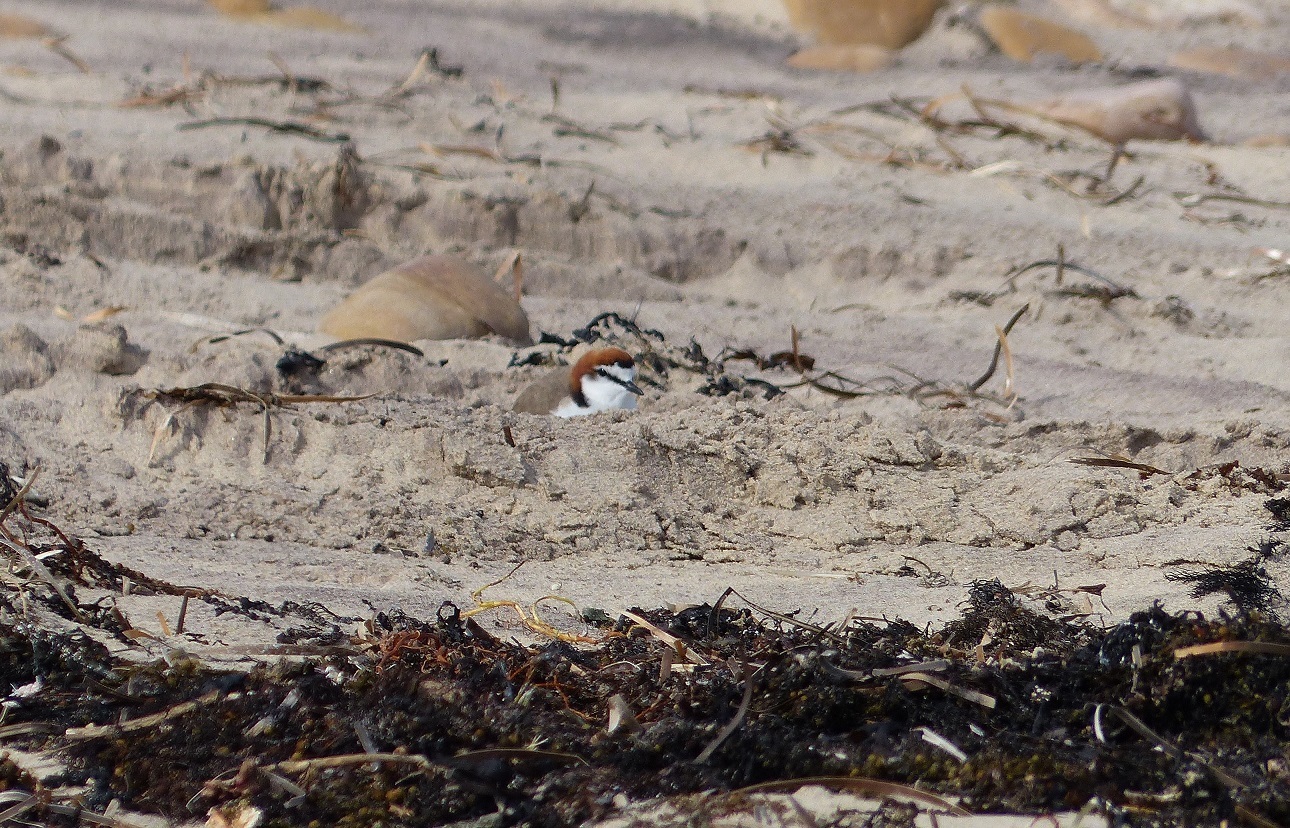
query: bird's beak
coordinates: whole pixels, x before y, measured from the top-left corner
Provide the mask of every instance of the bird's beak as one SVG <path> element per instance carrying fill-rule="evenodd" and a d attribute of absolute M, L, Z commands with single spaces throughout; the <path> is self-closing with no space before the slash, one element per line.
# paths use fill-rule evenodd
<path fill-rule="evenodd" d="M 632 380 L 619 380 L 619 384 L 631 393 L 639 396 L 643 396 L 643 392 Z"/>

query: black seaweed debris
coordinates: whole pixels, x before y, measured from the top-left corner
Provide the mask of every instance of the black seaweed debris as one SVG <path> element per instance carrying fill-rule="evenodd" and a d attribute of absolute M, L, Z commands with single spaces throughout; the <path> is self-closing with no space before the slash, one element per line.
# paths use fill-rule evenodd
<path fill-rule="evenodd" d="M 705 378 L 697 393 L 717 397 L 736 395 L 772 399 L 792 389 L 807 387 L 842 400 L 873 396 L 905 395 L 922 403 L 961 408 L 973 401 L 991 401 L 1011 407 L 1016 399 L 996 396 L 981 390 L 997 371 L 1005 340 L 997 339 L 992 359 L 984 374 L 971 383 L 947 382 L 925 378 L 893 365 L 894 374 L 859 379 L 818 367 L 816 358 L 800 350 L 801 336 L 796 327 L 789 327 L 790 348 L 765 355 L 748 348 L 725 347 L 714 357 L 709 357 L 693 336 L 684 347 L 671 343 L 662 331 L 641 327 L 635 320 L 614 312 L 601 313 L 567 337 L 547 332 L 540 334 L 539 345 L 556 345 L 565 352 L 585 343 L 604 342 L 622 347 L 634 354 L 642 371 L 636 382 L 663 389 L 672 370 L 681 370 Z M 551 364 L 556 357 L 548 350 L 514 352 L 508 367 Z M 750 362 L 755 370 L 791 372 L 784 382 L 755 377 L 731 370 L 731 363 Z M 1004 338 L 1030 307 L 1026 305 L 1015 311 L 1001 330 Z"/>
<path fill-rule="evenodd" d="M 772 382 L 728 372 L 726 360 L 745 358 L 750 355 L 756 360 L 762 360 L 750 351 L 725 351 L 716 359 L 710 358 L 693 337 L 683 347 L 668 342 L 664 333 L 656 329 L 642 327 L 635 320 L 614 312 L 606 312 L 594 317 L 587 325 L 572 331 L 568 337 L 548 332 L 540 333 L 539 345 L 556 345 L 565 352 L 583 344 L 602 342 L 623 347 L 634 355 L 642 372 L 636 381 L 658 388 L 664 387 L 672 371 L 679 370 L 704 377 L 705 381 L 697 390 L 706 396 L 757 395 L 768 400 L 785 392 Z M 507 367 L 549 364 L 550 354 L 541 350 L 514 353 Z"/>
<path fill-rule="evenodd" d="M 1290 818 L 1290 781 L 1278 773 L 1290 728 L 1290 660 L 1263 655 L 1176 659 L 1173 651 L 1202 641 L 1290 639 L 1285 627 L 1259 613 L 1213 621 L 1151 609 L 1110 630 L 1059 621 L 1029 609 L 998 581 L 974 583 L 964 617 L 939 631 L 926 632 L 907 623 L 855 621 L 828 629 L 750 609 L 703 605 L 682 611 L 634 611 L 684 644 L 684 653 L 622 618 L 596 647 L 505 642 L 449 603 L 430 621 L 395 612 L 377 613 L 353 641 L 349 653 L 227 672 L 194 662 L 121 665 L 83 637 L 35 637 L 8 617 L 0 626 L 0 682 L 27 683 L 38 675 L 52 688 L 10 712 L 10 721 L 44 722 L 52 733 L 13 740 L 29 748 L 58 749 L 70 760 L 69 781 L 97 785 L 95 798 L 182 819 L 200 818 L 210 808 L 261 810 L 265 825 L 420 826 L 496 816 L 501 825 L 570 826 L 612 814 L 619 794 L 631 799 L 732 791 L 761 782 L 819 776 L 872 777 L 951 797 L 973 812 L 1043 813 L 1084 807 L 1090 801 L 1115 818 L 1132 812 L 1135 825 L 1218 824 L 1248 810 L 1274 821 Z M 1178 759 L 1101 711 L 1124 710 L 1178 750 Z M 640 729 L 608 732 L 606 707 L 615 695 L 633 712 Z M 736 718 L 743 697 L 750 699 L 743 721 L 705 757 L 716 733 Z M 926 727 L 965 753 L 962 762 L 922 737 Z M 924 669 L 960 695 L 908 679 L 911 669 Z M 687 652 L 707 663 L 681 670 Z M 155 726 L 117 725 L 160 718 Z"/>
<path fill-rule="evenodd" d="M 1257 547 L 1251 547 L 1252 556 L 1234 564 L 1225 566 L 1207 566 L 1202 569 L 1187 569 L 1166 573 L 1166 580 L 1191 583 L 1190 595 L 1197 599 L 1218 593 L 1224 593 L 1240 611 L 1271 610 L 1284 603 L 1284 598 L 1272 579 L 1265 565 L 1267 561 L 1281 556 L 1285 551 L 1285 545 L 1276 540 L 1265 540 Z"/>
<path fill-rule="evenodd" d="M 600 628 L 595 644 L 522 644 L 490 633 L 485 620 L 445 603 L 433 620 L 379 611 L 357 629 L 316 604 L 271 604 L 205 589 L 175 586 L 111 563 L 17 502 L 0 522 L 12 570 L 0 594 L 0 688 L 9 688 L 0 740 L 7 747 L 59 753 L 68 768 L 48 789 L 0 761 L 0 788 L 22 798 L 29 823 L 71 825 L 80 809 L 102 812 L 111 801 L 180 821 L 245 812 L 268 826 L 422 826 L 486 819 L 497 825 L 572 826 L 613 815 L 622 803 L 669 797 L 700 810 L 748 808 L 747 786 L 818 777 L 877 780 L 956 800 L 968 812 L 1042 814 L 1087 807 L 1134 826 L 1285 824 L 1290 818 L 1290 657 L 1290 630 L 1270 612 L 1246 608 L 1214 619 L 1152 607 L 1109 629 L 1041 610 L 1058 588 L 1023 591 L 995 580 L 972 583 L 961 618 L 938 630 L 856 617 L 826 627 L 756 605 L 729 590 L 714 603 L 682 610 L 637 609 Z M 210 602 L 217 610 L 297 622 L 279 641 L 296 646 L 292 659 L 236 669 L 142 645 L 113 606 L 127 579 L 138 590 Z M 887 808 L 888 825 L 913 825 L 915 810 Z M 610 708 L 630 713 L 632 727 L 609 728 Z M 1281 554 L 1271 540 L 1251 560 Z M 22 551 L 45 562 L 41 572 Z"/>
<path fill-rule="evenodd" d="M 1265 508 L 1272 514 L 1274 521 L 1268 530 L 1276 532 L 1283 532 L 1290 531 L 1290 498 L 1272 498 L 1264 502 Z"/>

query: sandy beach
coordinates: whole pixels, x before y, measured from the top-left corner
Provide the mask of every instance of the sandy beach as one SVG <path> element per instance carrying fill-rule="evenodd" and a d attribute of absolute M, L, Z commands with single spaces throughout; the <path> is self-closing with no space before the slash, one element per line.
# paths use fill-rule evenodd
<path fill-rule="evenodd" d="M 345 617 L 394 609 L 430 619 L 446 600 L 471 608 L 473 591 L 526 604 L 548 594 L 606 612 L 713 602 L 730 586 L 753 602 L 825 623 L 857 614 L 938 625 L 957 617 L 972 581 L 1070 589 L 1066 611 L 1109 625 L 1153 604 L 1214 614 L 1224 596 L 1195 597 L 1171 572 L 1242 561 L 1268 529 L 1264 503 L 1290 475 L 1290 269 L 1281 255 L 1290 222 L 1290 73 L 1240 78 L 1170 67 L 1179 50 L 1236 45 L 1275 52 L 1290 32 L 1290 10 L 1275 1 L 1147 30 L 1090 25 L 1045 2 L 1018 4 L 1082 28 L 1106 56 L 1081 67 L 1047 56 L 1022 64 L 995 51 L 964 9 L 942 9 L 929 30 L 877 73 L 808 71 L 784 63 L 806 43 L 777 2 L 318 2 L 353 31 L 236 20 L 194 0 L 8 2 L 3 8 L 67 37 L 0 40 L 0 461 L 35 480 L 42 515 L 108 558 L 160 579 L 268 601 L 316 602 Z M 603 312 L 621 316 L 597 328 L 642 358 L 640 409 L 568 421 L 509 410 L 522 388 L 569 358 L 557 341 L 520 348 L 496 338 L 416 342 L 422 355 L 368 346 L 329 353 L 316 373 L 286 374 L 277 365 L 289 346 L 321 355 L 320 317 L 367 278 L 423 253 L 455 253 L 491 272 L 519 252 L 533 337 L 566 341 Z M 1185 82 L 1209 142 L 1135 141 L 1105 181 L 1110 146 L 1089 134 L 992 109 L 992 127 L 961 98 L 1030 102 L 1163 76 Z M 211 647 L 266 643 L 274 632 L 193 604 L 186 622 Z M 172 598 L 122 596 L 117 604 L 139 628 L 164 637 L 156 612 L 174 617 Z M 250 392 L 233 405 L 191 404 L 162 392 L 209 382 Z M 478 618 L 498 636 L 532 635 L 501 610 Z M 550 602 L 543 611 L 563 630 L 585 629 L 570 605 Z M 265 404 L 270 395 L 352 396 L 358 401 Z M 981 384 L 1004 325 L 1019 312 L 996 371 Z M 935 123 L 918 116 L 929 100 L 955 97 Z M 1268 560 L 1268 574 L 1285 585 L 1290 561 Z"/>

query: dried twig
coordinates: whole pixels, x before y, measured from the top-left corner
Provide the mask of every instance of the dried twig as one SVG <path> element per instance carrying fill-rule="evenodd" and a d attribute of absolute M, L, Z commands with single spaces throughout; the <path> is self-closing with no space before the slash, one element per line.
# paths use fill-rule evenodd
<path fill-rule="evenodd" d="M 151 463 L 161 436 L 179 413 L 200 405 L 229 406 L 244 402 L 259 405 L 263 415 L 263 462 L 268 463 L 271 428 L 270 410 L 300 403 L 335 403 L 354 402 L 372 398 L 374 394 L 355 396 L 304 395 L 277 394 L 269 392 L 255 392 L 219 383 L 207 383 L 192 387 L 179 387 L 138 392 L 152 400 L 164 399 L 169 401 L 182 403 L 181 407 L 167 416 L 156 430 L 148 460 Z"/>
<path fill-rule="evenodd" d="M 943 810 L 952 816 L 971 816 L 971 812 L 937 795 L 908 786 L 881 780 L 859 777 L 807 777 L 803 778 L 760 783 L 731 791 L 729 795 L 745 795 L 767 793 L 793 792 L 803 787 L 815 785 L 827 788 L 850 791 L 869 797 L 894 800 Z"/>
<path fill-rule="evenodd" d="M 184 131 L 216 126 L 226 126 L 235 125 L 264 127 L 276 132 L 295 134 L 322 142 L 335 143 L 345 143 L 351 140 L 349 133 L 328 132 L 300 122 L 292 121 L 280 121 L 252 116 L 241 117 L 221 117 L 187 122 L 176 125 L 176 129 Z"/>
<path fill-rule="evenodd" d="M 696 764 L 701 764 L 707 761 L 720 746 L 725 741 L 741 726 L 747 714 L 753 696 L 756 672 L 750 673 L 746 659 L 742 667 L 745 684 L 741 702 L 730 722 L 723 726 L 713 739 L 694 760 Z"/>
<path fill-rule="evenodd" d="M 996 328 L 1000 333 L 997 339 L 992 358 L 986 371 L 983 375 L 973 382 L 968 384 L 967 389 L 974 394 L 993 376 L 997 369 L 1000 356 L 1006 344 L 1006 337 L 1021 317 L 1029 308 L 1029 302 L 1017 310 L 1005 325 L 1000 329 Z"/>
<path fill-rule="evenodd" d="M 129 720 L 117 725 L 91 725 L 69 728 L 62 734 L 65 738 L 76 741 L 104 738 L 154 727 L 195 711 L 199 708 L 224 700 L 234 701 L 242 697 L 242 693 L 224 693 L 220 691 L 213 691 L 196 699 L 178 704 L 157 713 Z"/>
<path fill-rule="evenodd" d="M 1284 656 L 1290 656 L 1290 644 L 1258 641 L 1222 641 L 1179 648 L 1174 651 L 1175 658 L 1179 659 L 1197 656 L 1227 653 L 1239 653 Z"/>
<path fill-rule="evenodd" d="M 646 630 L 653 636 L 661 641 L 687 661 L 695 665 L 702 666 L 709 666 L 712 662 L 692 649 L 681 639 L 663 630 L 637 613 L 625 610 L 619 614 Z"/>
<path fill-rule="evenodd" d="M 1120 455 L 1110 455 L 1103 457 L 1085 457 L 1071 458 L 1068 462 L 1075 464 L 1093 467 L 1103 467 L 1128 469 L 1138 471 L 1143 479 L 1157 474 L 1172 475 L 1172 473 L 1150 465 L 1136 462 Z"/>

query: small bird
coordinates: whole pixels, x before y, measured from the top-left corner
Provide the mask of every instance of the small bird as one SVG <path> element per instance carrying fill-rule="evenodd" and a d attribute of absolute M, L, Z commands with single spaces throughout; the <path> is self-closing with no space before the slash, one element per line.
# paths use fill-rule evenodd
<path fill-rule="evenodd" d="M 634 383 L 636 365 L 631 355 L 617 346 L 590 350 L 580 358 L 567 373 L 558 372 L 534 382 L 520 394 L 513 407 L 514 411 L 569 417 L 583 416 L 613 409 L 635 410 L 637 397 L 644 392 Z"/>

